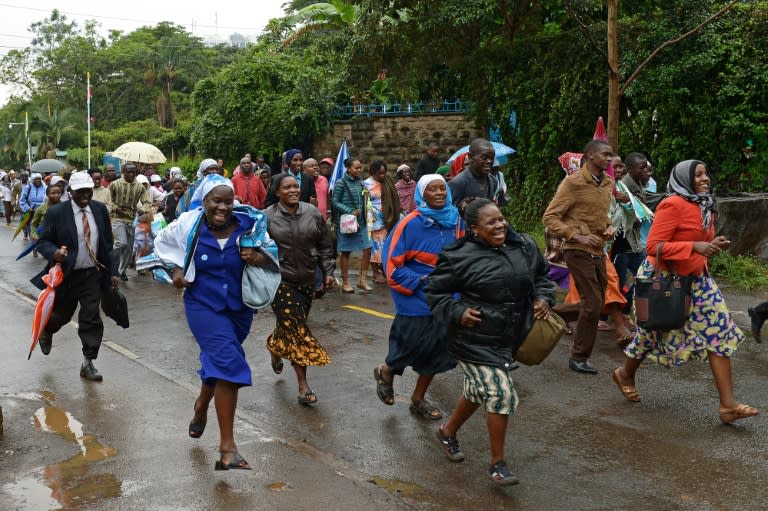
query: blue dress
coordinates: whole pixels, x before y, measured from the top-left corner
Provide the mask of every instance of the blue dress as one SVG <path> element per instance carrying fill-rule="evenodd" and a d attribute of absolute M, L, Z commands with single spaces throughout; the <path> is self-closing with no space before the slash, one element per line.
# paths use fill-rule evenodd
<path fill-rule="evenodd" d="M 241 291 L 243 270 L 245 263 L 241 260 L 236 240 L 238 236 L 249 231 L 254 222 L 245 215 L 232 214 L 236 226 L 223 249 L 214 235 L 203 222 L 200 227 L 200 234 L 194 257 L 196 276 L 191 286 L 185 290 L 184 297 L 186 315 L 189 326 L 201 350 L 200 357 L 201 368 L 198 372 L 204 384 L 212 386 L 220 379 L 242 386 L 252 385 L 250 368 L 246 360 L 242 344 L 249 332 L 253 318 L 253 310 L 243 304 Z"/>

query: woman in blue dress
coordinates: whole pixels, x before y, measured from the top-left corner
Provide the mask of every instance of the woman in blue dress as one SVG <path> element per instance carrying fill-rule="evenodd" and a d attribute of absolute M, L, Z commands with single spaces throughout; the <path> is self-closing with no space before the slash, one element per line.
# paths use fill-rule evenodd
<path fill-rule="evenodd" d="M 243 303 L 242 288 L 243 273 L 246 265 L 265 267 L 276 258 L 276 250 L 266 234 L 266 219 L 262 213 L 252 208 L 234 212 L 234 190 L 230 180 L 212 173 L 200 183 L 203 206 L 180 215 L 175 222 L 159 233 L 154 250 L 166 266 L 173 268 L 173 284 L 184 290 L 184 303 L 188 324 L 200 348 L 200 375 L 202 385 L 194 406 L 194 416 L 189 426 L 189 436 L 199 438 L 205 429 L 209 404 L 214 397 L 220 432 L 220 458 L 215 465 L 216 470 L 247 469 L 252 468 L 239 453 L 234 440 L 233 427 L 239 387 L 252 385 L 251 374 L 242 345 L 249 332 L 254 312 Z M 244 248 L 243 239 L 262 238 L 250 246 L 255 248 Z"/>

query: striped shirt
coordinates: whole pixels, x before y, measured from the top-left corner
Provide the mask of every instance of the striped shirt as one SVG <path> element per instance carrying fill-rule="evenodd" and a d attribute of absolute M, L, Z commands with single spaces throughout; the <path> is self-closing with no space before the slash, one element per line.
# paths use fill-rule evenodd
<path fill-rule="evenodd" d="M 151 205 L 151 200 L 147 191 L 141 184 L 136 181 L 129 183 L 121 178 L 109 184 L 109 189 L 111 202 L 110 207 L 113 218 L 123 220 L 133 221 L 138 210 L 142 213 L 148 212 Z"/>

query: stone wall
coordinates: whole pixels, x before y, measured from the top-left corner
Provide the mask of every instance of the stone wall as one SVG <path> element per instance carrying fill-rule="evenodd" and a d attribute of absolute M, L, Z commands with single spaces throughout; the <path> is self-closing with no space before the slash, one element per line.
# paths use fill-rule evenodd
<path fill-rule="evenodd" d="M 718 235 L 723 235 L 731 241 L 730 252 L 737 255 L 751 254 L 764 260 L 768 261 L 768 225 L 766 221 L 768 217 L 768 194 L 762 193 L 744 193 L 737 196 L 723 197 L 717 197 L 716 204 L 718 213 L 716 225 L 716 231 Z"/>
<path fill-rule="evenodd" d="M 428 142 L 434 140 L 440 145 L 439 160 L 443 163 L 459 148 L 469 144 L 471 140 L 482 135 L 481 131 L 475 126 L 474 122 L 459 114 L 440 114 L 436 115 L 368 117 L 334 122 L 332 133 L 316 138 L 313 145 L 313 157 L 318 158 L 329 157 L 336 159 L 342 140 L 346 138 L 351 158 L 360 159 L 364 165 L 378 159 L 385 161 L 391 172 L 404 162 L 414 169 L 418 160 L 424 156 Z"/>

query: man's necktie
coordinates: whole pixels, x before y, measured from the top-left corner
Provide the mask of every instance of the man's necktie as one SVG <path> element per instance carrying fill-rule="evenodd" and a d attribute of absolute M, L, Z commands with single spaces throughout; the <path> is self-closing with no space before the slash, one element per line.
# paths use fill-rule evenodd
<path fill-rule="evenodd" d="M 100 263 L 97 259 L 92 247 L 91 238 L 91 231 L 88 218 L 87 212 L 85 209 L 81 209 L 82 216 L 83 230 L 85 241 L 89 256 L 97 268 L 104 268 L 104 265 Z"/>

